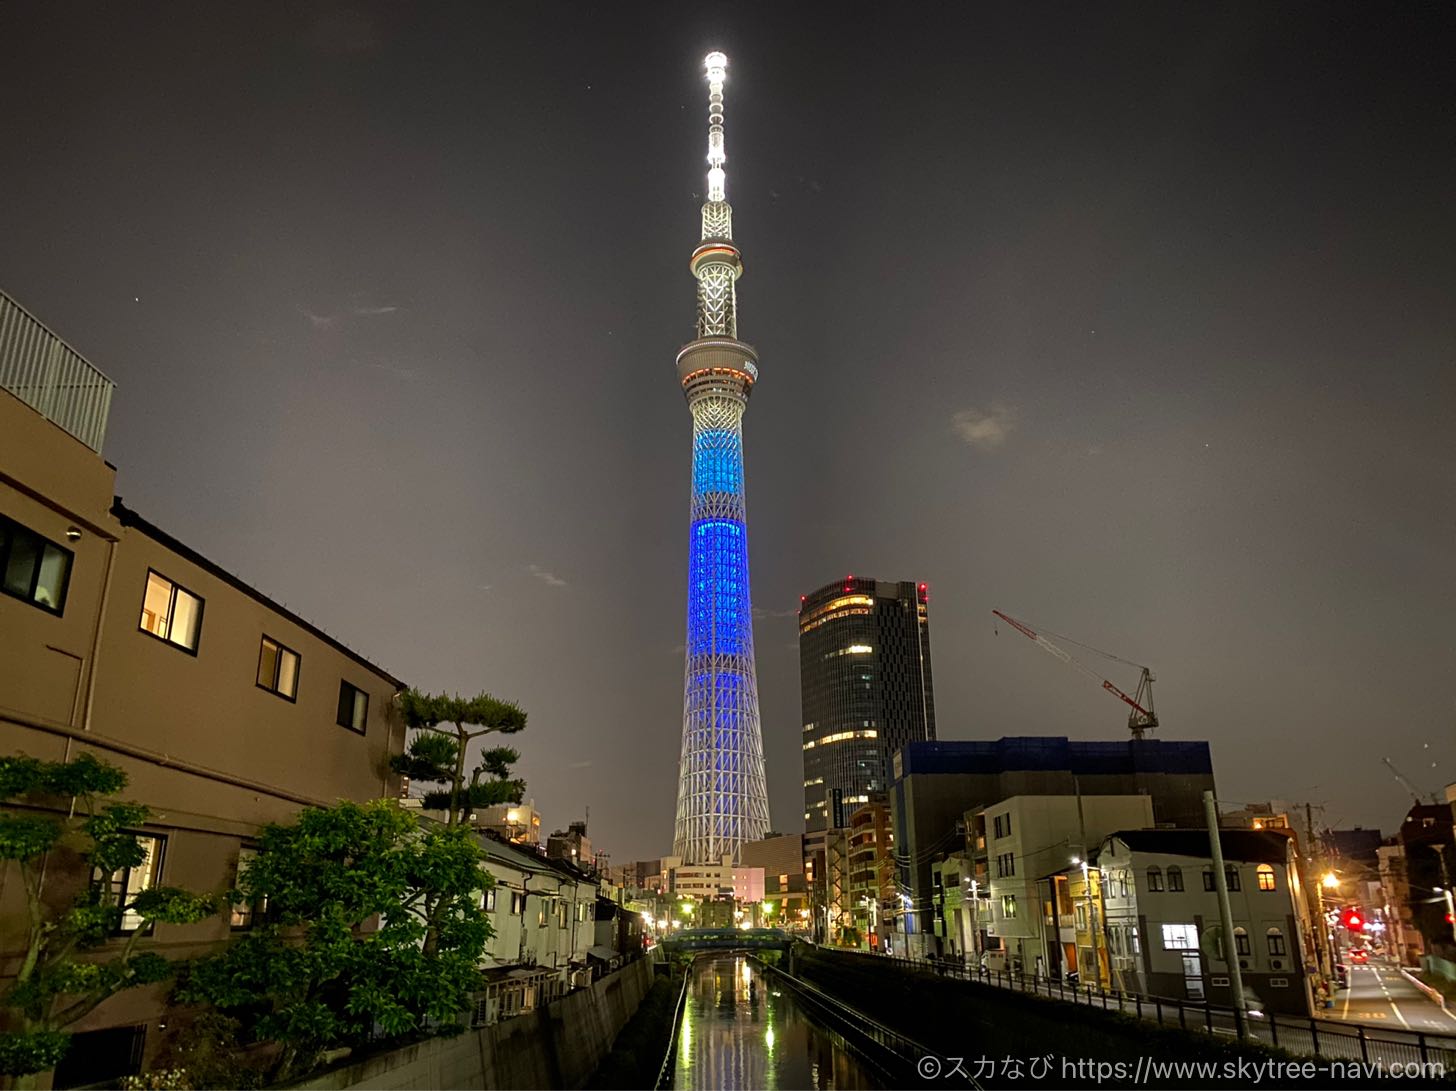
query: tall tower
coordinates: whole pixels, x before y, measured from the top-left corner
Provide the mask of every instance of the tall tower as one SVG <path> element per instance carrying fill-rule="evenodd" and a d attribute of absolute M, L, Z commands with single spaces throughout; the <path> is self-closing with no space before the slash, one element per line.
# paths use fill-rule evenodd
<path fill-rule="evenodd" d="M 717 864 L 725 854 L 737 861 L 741 843 L 766 836 L 769 821 L 754 659 L 744 486 L 742 418 L 758 372 L 756 351 L 737 337 L 736 282 L 743 270 L 741 255 L 732 240 L 732 210 L 725 197 L 724 106 L 725 55 L 714 51 L 705 60 L 709 92 L 707 197 L 701 213 L 701 238 L 689 265 L 698 282 L 696 337 L 677 354 L 677 372 L 693 419 L 689 573 L 684 710 L 674 850 L 687 864 Z"/>

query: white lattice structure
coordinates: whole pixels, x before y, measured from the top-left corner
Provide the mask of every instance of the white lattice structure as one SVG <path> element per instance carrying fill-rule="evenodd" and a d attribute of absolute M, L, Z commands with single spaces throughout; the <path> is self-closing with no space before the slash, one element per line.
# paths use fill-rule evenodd
<path fill-rule="evenodd" d="M 742 842 L 761 839 L 770 829 L 755 670 L 744 492 L 742 418 L 758 370 L 755 350 L 737 339 L 736 281 L 743 271 L 741 255 L 732 241 L 732 211 L 725 198 L 723 89 L 727 57 L 715 52 L 706 59 L 709 94 L 708 196 L 702 210 L 701 242 L 693 254 L 690 267 L 697 280 L 697 339 L 684 346 L 677 358 L 678 373 L 693 419 L 693 455 L 684 712 L 674 851 L 687 864 L 717 863 L 726 855 L 737 861 Z"/>

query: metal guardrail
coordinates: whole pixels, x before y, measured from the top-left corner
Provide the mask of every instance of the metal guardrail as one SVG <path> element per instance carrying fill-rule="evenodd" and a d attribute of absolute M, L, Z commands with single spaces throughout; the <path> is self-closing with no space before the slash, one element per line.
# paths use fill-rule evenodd
<path fill-rule="evenodd" d="M 0 388 L 6 389 L 99 454 L 103 444 L 115 383 L 4 292 L 0 292 Z"/>
<path fill-rule="evenodd" d="M 882 955 L 856 949 L 815 945 L 818 950 L 867 958 L 909 971 L 934 973 L 943 976 L 1128 1015 L 1181 1029 L 1235 1035 L 1234 1009 L 1170 998 L 1107 991 L 1089 986 L 1070 986 L 1058 981 L 1027 979 L 1024 974 L 973 969 L 953 962 Z M 1456 1038 L 1417 1031 L 1371 1031 L 1363 1025 L 1323 1019 L 1269 1013 L 1248 1022 L 1250 1039 L 1294 1053 L 1345 1061 L 1439 1064 L 1448 1072 L 1456 1072 Z"/>
<path fill-rule="evenodd" d="M 672 1087 L 681 1023 L 692 973 L 691 966 L 683 974 L 682 984 L 674 1010 L 668 1047 L 660 1067 L 654 1087 L 655 1091 L 664 1091 Z"/>

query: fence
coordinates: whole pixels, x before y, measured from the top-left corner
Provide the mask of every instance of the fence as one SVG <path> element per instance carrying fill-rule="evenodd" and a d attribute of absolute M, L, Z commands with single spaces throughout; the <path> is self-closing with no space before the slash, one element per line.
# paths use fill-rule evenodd
<path fill-rule="evenodd" d="M 821 950 L 868 958 L 913 972 L 926 972 L 1128 1015 L 1181 1029 L 1233 1036 L 1237 1033 L 1233 1009 L 1179 999 L 1125 993 L 1049 980 L 1028 979 L 1024 974 L 970 968 L 958 963 L 882 955 L 853 949 L 821 946 Z M 1456 1038 L 1415 1031 L 1370 1031 L 1366 1026 L 1310 1017 L 1268 1013 L 1246 1019 L 1249 1039 L 1289 1051 L 1335 1060 L 1391 1065 L 1441 1065 L 1445 1072 L 1456 1073 Z"/>
<path fill-rule="evenodd" d="M 103 445 L 114 383 L 5 293 L 0 292 L 0 385 L 98 453 Z"/>

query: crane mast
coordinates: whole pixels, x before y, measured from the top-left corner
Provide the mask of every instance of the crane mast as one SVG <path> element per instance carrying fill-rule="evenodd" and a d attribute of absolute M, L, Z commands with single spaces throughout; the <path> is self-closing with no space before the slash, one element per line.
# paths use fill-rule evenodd
<path fill-rule="evenodd" d="M 1136 667 L 1142 672 L 1134 696 L 1130 696 L 1118 686 L 1092 669 L 1029 625 L 998 610 L 992 610 L 993 615 L 1007 623 L 1054 656 L 1098 683 L 1104 689 L 1130 706 L 1128 726 L 1135 740 L 1143 740 L 1145 732 L 1157 727 L 1159 722 L 1154 710 L 1152 695 L 1153 675 L 1150 668 L 1089 647 L 1096 654 Z"/>

